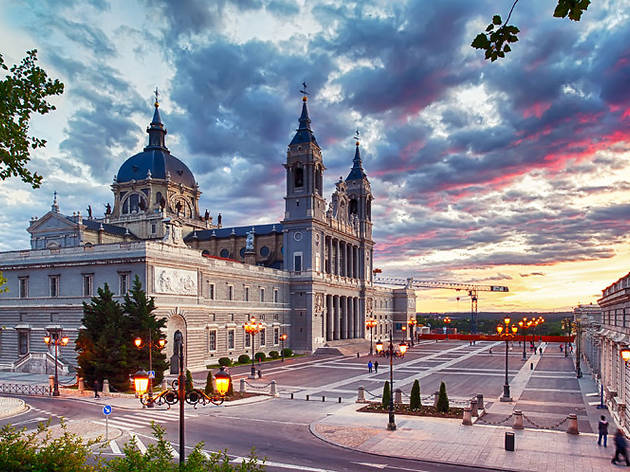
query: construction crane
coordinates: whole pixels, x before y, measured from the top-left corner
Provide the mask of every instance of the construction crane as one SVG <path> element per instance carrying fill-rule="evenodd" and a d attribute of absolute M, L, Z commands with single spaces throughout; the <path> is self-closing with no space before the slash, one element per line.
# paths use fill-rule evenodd
<path fill-rule="evenodd" d="M 424 288 L 441 289 L 449 289 L 459 291 L 466 291 L 471 299 L 471 333 L 476 334 L 477 330 L 478 298 L 478 292 L 509 292 L 508 286 L 486 285 L 482 285 L 442 281 L 427 281 L 415 280 L 412 278 L 397 278 L 393 277 L 377 276 L 374 280 L 374 284 L 385 285 L 404 286 L 410 289 L 420 289 Z M 374 274 L 380 273 L 380 269 L 375 269 Z"/>

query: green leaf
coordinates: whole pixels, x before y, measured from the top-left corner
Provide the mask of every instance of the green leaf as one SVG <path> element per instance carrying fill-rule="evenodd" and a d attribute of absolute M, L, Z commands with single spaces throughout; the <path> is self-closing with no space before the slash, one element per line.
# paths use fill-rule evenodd
<path fill-rule="evenodd" d="M 471 44 L 472 47 L 479 49 L 486 49 L 490 46 L 490 42 L 485 34 L 481 33 L 475 37 L 475 38 Z"/>
<path fill-rule="evenodd" d="M 492 21 L 494 25 L 500 25 L 502 22 L 501 17 L 498 15 L 494 15 Z"/>
<path fill-rule="evenodd" d="M 504 52 L 510 52 L 511 50 L 511 49 L 508 44 L 506 44 L 503 49 Z"/>
<path fill-rule="evenodd" d="M 494 26 L 495 25 L 491 24 L 486 28 L 486 32 L 489 32 L 493 30 L 494 28 Z"/>

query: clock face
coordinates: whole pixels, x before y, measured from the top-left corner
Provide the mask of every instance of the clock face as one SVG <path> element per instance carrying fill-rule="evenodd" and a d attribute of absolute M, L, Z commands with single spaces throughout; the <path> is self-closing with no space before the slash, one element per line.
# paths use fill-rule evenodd
<path fill-rule="evenodd" d="M 300 241 L 302 238 L 302 233 L 300 232 L 295 232 L 293 236 L 296 241 Z"/>

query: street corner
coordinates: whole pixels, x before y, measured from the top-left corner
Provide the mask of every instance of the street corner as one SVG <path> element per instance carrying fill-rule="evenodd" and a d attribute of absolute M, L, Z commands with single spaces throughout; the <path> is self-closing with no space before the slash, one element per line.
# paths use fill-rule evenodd
<path fill-rule="evenodd" d="M 382 429 L 365 426 L 328 424 L 324 423 L 312 423 L 309 428 L 312 434 L 319 439 L 331 444 L 352 449 L 360 449 L 368 441 L 382 433 Z"/>
<path fill-rule="evenodd" d="M 0 419 L 8 418 L 22 414 L 29 410 L 31 408 L 22 400 L 17 398 L 7 397 L 0 397 Z"/>

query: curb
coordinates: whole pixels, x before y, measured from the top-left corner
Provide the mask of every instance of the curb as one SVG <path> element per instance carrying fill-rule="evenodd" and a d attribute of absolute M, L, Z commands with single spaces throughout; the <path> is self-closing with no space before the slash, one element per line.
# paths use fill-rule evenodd
<path fill-rule="evenodd" d="M 16 416 L 26 412 L 31 408 L 24 402 L 26 401 L 20 399 L 8 397 L 0 397 L 0 402 L 4 403 L 8 403 L 8 405 L 0 405 L 0 419 L 4 419 Z"/>

